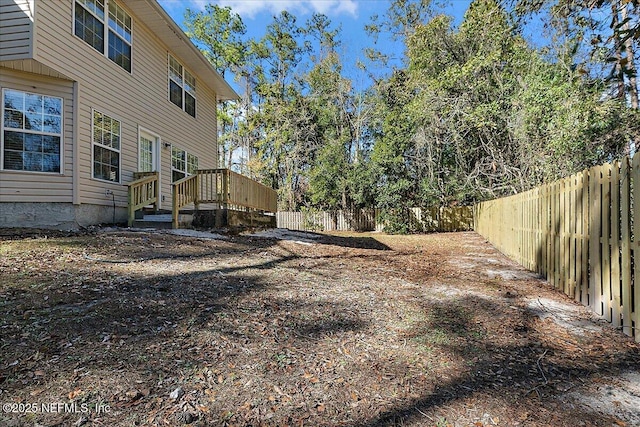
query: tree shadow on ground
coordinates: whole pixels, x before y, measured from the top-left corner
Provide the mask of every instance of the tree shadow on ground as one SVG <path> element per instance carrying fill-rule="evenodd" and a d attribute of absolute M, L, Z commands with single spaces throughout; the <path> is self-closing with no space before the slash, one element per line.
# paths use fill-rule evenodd
<path fill-rule="evenodd" d="M 524 309 L 517 309 L 483 298 L 468 296 L 448 301 L 424 304 L 425 319 L 408 334 L 408 338 L 433 343 L 443 351 L 463 360 L 469 369 L 441 381 L 433 390 L 384 410 L 380 414 L 354 424 L 359 427 L 370 427 L 420 425 L 433 419 L 434 412 L 457 401 L 471 401 L 480 395 L 492 395 L 506 407 L 520 408 L 521 413 L 528 412 L 532 402 L 554 409 L 543 414 L 528 413 L 529 418 L 523 425 L 560 425 L 608 426 L 620 421 L 602 414 L 590 412 L 563 397 L 565 391 L 582 386 L 596 376 L 605 373 L 617 374 L 631 370 L 636 372 L 640 370 L 640 352 L 637 345 L 619 349 L 609 348 L 601 357 L 594 357 L 587 344 L 592 338 L 577 336 L 577 342 L 585 343 L 585 348 L 568 350 L 561 341 L 567 339 L 563 333 L 557 342 L 552 335 L 545 334 L 536 325 L 537 320 L 533 314 Z M 516 321 L 512 330 L 485 330 L 485 319 L 500 316 L 515 316 Z M 569 424 L 565 423 L 566 418 L 574 420 Z"/>

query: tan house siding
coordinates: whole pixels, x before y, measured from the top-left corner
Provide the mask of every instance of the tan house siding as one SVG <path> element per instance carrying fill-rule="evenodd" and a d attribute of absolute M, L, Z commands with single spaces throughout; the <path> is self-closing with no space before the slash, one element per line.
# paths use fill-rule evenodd
<path fill-rule="evenodd" d="M 33 0 L 0 0 L 0 61 L 6 60 L 21 59 L 30 57 L 32 46 L 32 32 L 34 17 L 34 7 Z"/>
<path fill-rule="evenodd" d="M 48 78 L 33 74 L 21 72 L 0 66 L 0 89 L 12 89 L 63 98 L 63 142 L 62 173 L 45 173 L 10 171 L 0 171 L 0 202 L 72 202 L 73 144 L 73 82 Z"/>
<path fill-rule="evenodd" d="M 78 82 L 78 115 L 79 202 L 111 206 L 113 197 L 105 194 L 106 189 L 115 192 L 117 206 L 126 207 L 126 184 L 132 180 L 133 172 L 138 171 L 138 131 L 140 127 L 159 135 L 162 143 L 169 143 L 198 156 L 200 168 L 212 168 L 216 166 L 216 96 L 212 89 L 206 87 L 197 79 L 196 87 L 197 117 L 193 118 L 168 100 L 167 50 L 133 13 L 132 70 L 130 74 L 73 34 L 73 1 L 38 1 L 38 16 L 48 18 L 36 20 L 34 59 L 43 64 L 54 69 Z M 115 184 L 93 179 L 92 172 L 91 115 L 94 109 L 121 121 L 121 183 Z M 170 207 L 171 150 L 160 145 L 162 193 L 165 198 L 164 207 Z M 126 9 L 126 2 L 119 1 L 120 5 Z M 171 52 L 179 61 L 179 53 Z M 189 70 L 189 64 L 183 62 L 184 66 Z"/>

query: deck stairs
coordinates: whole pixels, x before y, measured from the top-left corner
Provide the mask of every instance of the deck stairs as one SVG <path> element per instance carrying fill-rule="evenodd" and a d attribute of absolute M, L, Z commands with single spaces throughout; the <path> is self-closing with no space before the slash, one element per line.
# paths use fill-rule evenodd
<path fill-rule="evenodd" d="M 156 211 L 147 211 L 143 210 L 136 213 L 136 217 L 131 228 L 168 229 L 172 229 L 172 215 L 171 211 L 162 210 Z M 192 214 L 182 213 L 178 216 L 179 228 L 192 228 L 193 216 Z"/>

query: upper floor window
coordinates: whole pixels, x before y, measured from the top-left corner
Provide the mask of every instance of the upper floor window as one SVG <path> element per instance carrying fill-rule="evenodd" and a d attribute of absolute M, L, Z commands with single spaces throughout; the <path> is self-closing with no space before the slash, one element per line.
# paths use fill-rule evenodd
<path fill-rule="evenodd" d="M 169 55 L 168 66 L 169 88 L 169 100 L 192 116 L 196 117 L 196 82 L 195 77 L 184 68 L 181 63 L 176 60 L 172 55 Z"/>
<path fill-rule="evenodd" d="M 2 168 L 8 170 L 61 173 L 62 132 L 62 112 L 63 100 L 60 98 L 8 89 L 5 89 L 2 94 L 3 101 L 2 108 L 3 112 L 1 125 L 2 131 L 0 138 L 3 159 Z"/>
<path fill-rule="evenodd" d="M 75 35 L 79 37 L 127 71 L 131 72 L 132 21 L 131 16 L 113 0 L 75 0 Z"/>

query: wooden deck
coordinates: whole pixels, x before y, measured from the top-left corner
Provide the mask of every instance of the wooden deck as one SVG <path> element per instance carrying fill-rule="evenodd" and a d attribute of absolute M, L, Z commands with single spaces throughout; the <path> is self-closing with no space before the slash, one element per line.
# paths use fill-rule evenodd
<path fill-rule="evenodd" d="M 178 228 L 178 219 L 181 209 L 223 209 L 268 212 L 275 213 L 277 209 L 277 195 L 276 191 L 256 181 L 227 169 L 196 170 L 196 174 L 188 176 L 172 184 L 172 222 L 174 228 Z M 135 218 L 135 212 L 146 206 L 152 205 L 156 206 L 159 198 L 158 173 L 140 173 L 135 176 L 137 179 L 128 185 L 129 202 L 128 213 L 128 225 L 132 225 Z"/>

